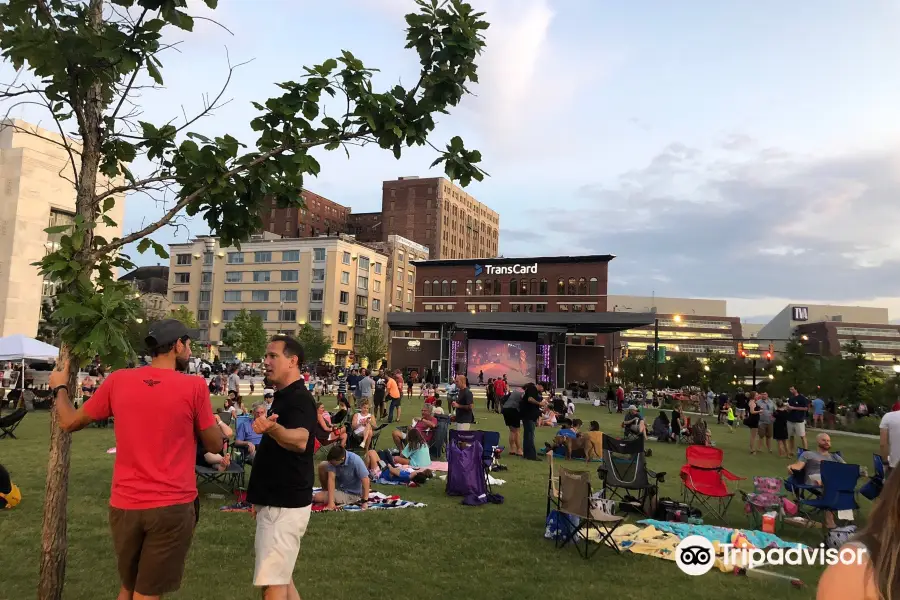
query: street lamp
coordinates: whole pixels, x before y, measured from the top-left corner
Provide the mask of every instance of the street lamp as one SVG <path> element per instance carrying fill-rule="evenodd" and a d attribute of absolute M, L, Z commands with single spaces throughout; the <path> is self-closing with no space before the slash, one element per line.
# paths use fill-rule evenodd
<path fill-rule="evenodd" d="M 769 374 L 768 377 L 770 380 L 774 380 L 774 374 Z"/>
<path fill-rule="evenodd" d="M 900 364 L 896 363 L 892 365 L 892 368 L 894 373 L 900 375 Z"/>
<path fill-rule="evenodd" d="M 676 314 L 673 318 L 674 322 L 679 323 L 681 323 L 682 319 L 681 315 Z"/>
<path fill-rule="evenodd" d="M 709 365 L 704 365 L 704 371 L 709 372 L 710 370 L 710 369 Z"/>
<path fill-rule="evenodd" d="M 783 365 L 777 365 L 776 367 L 776 371 L 781 372 L 785 369 L 784 368 Z"/>
<path fill-rule="evenodd" d="M 805 334 L 801 335 L 800 339 L 805 342 L 805 341 L 809 341 L 809 336 Z"/>

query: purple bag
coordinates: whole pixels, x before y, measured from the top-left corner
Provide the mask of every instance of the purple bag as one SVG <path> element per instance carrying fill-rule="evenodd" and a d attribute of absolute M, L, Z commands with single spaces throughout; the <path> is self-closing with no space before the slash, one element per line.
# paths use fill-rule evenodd
<path fill-rule="evenodd" d="M 476 440 L 474 443 L 454 442 L 448 446 L 448 472 L 446 490 L 448 496 L 472 496 L 476 498 L 487 495 L 484 466 L 482 459 L 482 444 Z"/>

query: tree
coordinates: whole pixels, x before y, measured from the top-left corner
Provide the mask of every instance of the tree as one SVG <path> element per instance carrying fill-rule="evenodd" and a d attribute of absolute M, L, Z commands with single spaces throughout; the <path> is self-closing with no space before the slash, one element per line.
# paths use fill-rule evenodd
<path fill-rule="evenodd" d="M 37 339 L 46 343 L 56 346 L 60 344 L 58 324 L 54 321 L 53 315 L 56 309 L 57 303 L 54 297 L 49 297 L 41 303 L 41 314 L 38 326 Z"/>
<path fill-rule="evenodd" d="M 332 345 L 332 340 L 319 329 L 314 328 L 309 323 L 305 323 L 299 330 L 297 339 L 301 344 L 304 350 L 305 360 L 311 363 L 316 363 L 321 360 L 331 351 Z"/>
<path fill-rule="evenodd" d="M 181 322 L 189 328 L 197 328 L 198 324 L 197 320 L 193 312 L 185 306 L 179 306 L 177 309 L 172 311 L 171 318 L 175 319 Z"/>
<path fill-rule="evenodd" d="M 260 361 L 265 354 L 268 339 L 261 316 L 249 312 L 245 309 L 241 309 L 234 319 L 226 325 L 223 331 L 223 342 L 231 347 L 232 351 L 243 355 L 245 360 L 256 362 Z"/>
<path fill-rule="evenodd" d="M 776 375 L 776 380 L 781 379 L 781 384 L 778 389 L 785 388 L 785 395 L 789 386 L 795 386 L 801 393 L 808 394 L 814 393 L 817 389 L 819 374 L 815 360 L 807 353 L 806 347 L 796 333 L 787 343 L 783 355 L 783 365 L 784 369 L 781 376 Z"/>
<path fill-rule="evenodd" d="M 370 367 L 377 364 L 380 359 L 386 358 L 388 347 L 385 337 L 383 328 L 378 319 L 372 318 L 368 320 L 366 329 L 360 340 L 358 338 L 357 352 L 358 356 L 366 358 Z"/>
<path fill-rule="evenodd" d="M 439 153 L 432 166 L 443 164 L 446 175 L 464 186 L 486 175 L 477 165 L 482 156 L 454 136 L 442 151 L 428 140 L 436 125 L 434 117 L 457 106 L 477 77 L 476 60 L 484 48 L 483 32 L 489 25 L 463 1 L 418 2 L 419 12 L 407 15 L 407 47 L 417 51 L 421 71 L 414 86 L 375 90 L 372 79 L 374 71 L 348 51 L 302 71 L 296 81 L 280 82 L 281 95 L 253 105 L 260 114 L 250 122 L 258 137 L 252 150 L 229 134 L 211 138 L 190 130 L 219 106 L 236 66 L 229 63 L 224 87 L 198 114 L 157 124 L 138 120 L 140 89 L 163 84 L 162 54 L 178 45 L 162 42 L 165 30 L 194 28 L 184 0 L 8 0 L 0 6 L 0 55 L 21 73 L 0 92 L 4 100 L 44 106 L 62 140 L 45 139 L 65 149 L 70 161 L 60 175 L 71 183 L 76 200 L 74 224 L 48 228 L 48 233 L 61 234 L 59 248 L 39 261 L 40 274 L 61 286 L 55 320 L 60 323 L 61 359 L 77 367 L 97 355 L 113 367 L 124 365 L 133 355 L 126 329 L 139 310 L 129 284 L 115 280 L 116 271 L 135 267 L 122 248 L 136 242 L 139 253 L 151 249 L 162 258 L 169 256 L 161 244 L 148 237 L 180 215 L 200 215 L 225 245 L 238 245 L 261 226 L 263 205 L 274 199 L 279 207 L 304 207 L 300 193 L 306 176 L 316 176 L 321 168 L 313 153 L 373 144 L 400 157 L 404 147 L 428 144 Z M 53 410 L 43 524 L 38 598 L 44 600 L 62 598 L 66 559 L 66 511 L 70 436 L 60 430 Z M 143 194 L 160 201 L 174 196 L 162 217 L 123 237 L 108 240 L 95 233 L 98 224 L 115 225 L 109 213 L 119 200 L 129 194 Z M 127 166 L 139 157 L 149 170 L 135 175 Z M 69 387 L 77 385 L 77 368 L 71 368 Z M 43 137 L 39 132 L 24 127 L 21 132 Z M 101 173 L 110 183 L 97 185 Z M 203 0 L 212 9 L 218 0 Z"/>

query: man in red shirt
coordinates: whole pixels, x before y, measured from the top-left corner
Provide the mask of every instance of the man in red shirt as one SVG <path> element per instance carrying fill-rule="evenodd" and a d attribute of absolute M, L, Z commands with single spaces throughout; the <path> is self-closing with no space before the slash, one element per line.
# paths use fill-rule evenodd
<path fill-rule="evenodd" d="M 494 387 L 496 402 L 497 406 L 501 406 L 508 391 L 507 382 L 505 379 L 497 378 L 494 383 Z"/>
<path fill-rule="evenodd" d="M 153 323 L 146 341 L 152 357 L 151 366 L 116 371 L 110 374 L 89 401 L 76 410 L 70 402 L 71 392 L 67 388 L 69 364 L 61 362 L 50 376 L 60 427 L 67 432 L 77 431 L 96 421 L 115 417 L 116 454 L 111 492 L 109 518 L 122 586 L 117 600 L 150 599 L 178 590 L 180 585 L 198 514 L 197 492 L 194 468 L 197 436 L 207 452 L 219 452 L 222 447 L 223 433 L 220 419 L 212 413 L 208 389 L 203 378 L 176 372 L 186 370 L 191 353 L 190 340 L 198 334 L 173 318 Z"/>

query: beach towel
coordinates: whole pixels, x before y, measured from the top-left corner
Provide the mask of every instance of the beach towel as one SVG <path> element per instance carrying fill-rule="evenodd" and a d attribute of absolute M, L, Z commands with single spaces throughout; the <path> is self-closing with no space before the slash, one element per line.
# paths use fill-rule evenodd
<path fill-rule="evenodd" d="M 404 500 L 397 496 L 389 496 L 379 492 L 370 491 L 368 510 L 382 510 L 406 508 L 423 508 L 427 504 L 413 502 Z M 357 505 L 346 505 L 338 508 L 342 512 L 359 512 L 363 510 Z M 324 504 L 314 504 L 312 506 L 312 512 L 324 512 L 325 508 Z M 314 488 L 314 493 L 320 491 L 322 488 Z"/>
<path fill-rule="evenodd" d="M 677 535 L 681 539 L 690 535 L 698 535 L 706 538 L 712 542 L 716 542 L 724 544 L 732 543 L 736 533 L 744 537 L 749 544 L 756 548 L 766 549 L 771 548 L 793 548 L 799 545 L 795 542 L 787 542 L 773 534 L 755 530 L 734 529 L 708 525 L 694 525 L 687 523 L 659 521 L 652 519 L 643 519 L 639 523 L 653 526 L 659 530 Z"/>

